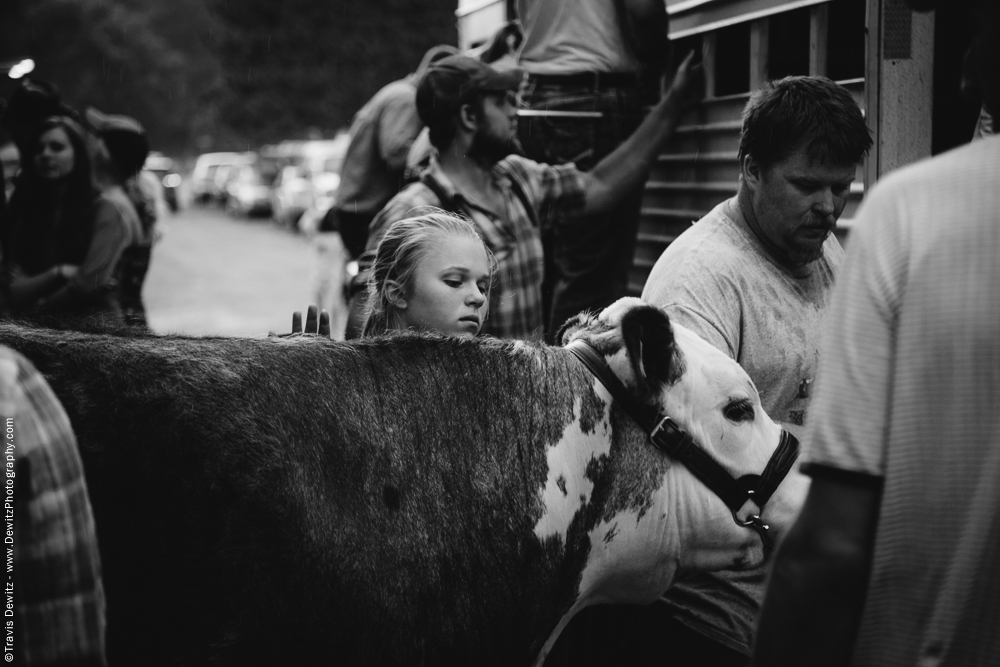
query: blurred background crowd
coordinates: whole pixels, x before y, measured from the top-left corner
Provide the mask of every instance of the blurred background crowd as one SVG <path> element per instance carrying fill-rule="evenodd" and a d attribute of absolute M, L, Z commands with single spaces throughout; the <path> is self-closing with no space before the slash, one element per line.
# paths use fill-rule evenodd
<path fill-rule="evenodd" d="M 96 137 L 100 128 L 87 123 L 86 109 L 137 123 L 149 149 L 140 174 L 103 175 L 129 191 L 129 176 L 144 184 L 154 215 L 134 236 L 154 249 L 142 295 L 152 307 L 148 322 L 154 331 L 256 335 L 284 328 L 287 310 L 317 301 L 331 310 L 339 305 L 341 287 L 354 269 L 339 246 L 311 241 L 336 203 L 352 120 L 381 88 L 414 72 L 428 49 L 442 43 L 503 67 L 514 63 L 519 38 L 514 0 L 368 0 L 361 2 L 178 0 L 166 4 L 145 0 L 11 0 L 0 5 L 0 97 L 8 100 L 29 81 L 43 82 L 81 121 L 81 129 Z M 823 73 L 850 89 L 859 103 L 882 112 L 871 117 L 879 148 L 858 175 L 839 232 L 843 240 L 866 188 L 891 168 L 966 142 L 980 107 L 960 96 L 957 82 L 969 19 L 943 6 L 934 18 L 904 18 L 893 1 L 842 0 L 805 3 L 767 0 L 764 15 L 734 2 L 713 1 L 702 6 L 666 0 L 674 54 L 693 49 L 706 54 L 708 103 L 686 125 L 656 166 L 645 189 L 627 285 L 628 293 L 639 294 L 653 262 L 680 231 L 735 191 L 735 122 L 749 92 L 764 80 L 791 74 Z M 26 163 L 8 122 L 0 126 L 0 150 L 8 199 Z M 899 47 L 901 60 L 875 57 L 865 25 L 877 14 L 884 17 L 885 31 L 904 29 L 916 41 L 886 41 L 887 49 Z M 415 161 L 406 175 L 416 178 Z"/>
<path fill-rule="evenodd" d="M 282 280 L 303 282 L 301 291 L 282 291 L 270 300 L 230 304 L 247 318 L 197 308 L 198 290 L 181 284 L 186 268 L 172 265 L 169 283 L 153 280 L 154 330 L 259 335 L 282 324 L 271 310 L 287 311 L 308 299 L 336 307 L 312 245 L 271 235 L 275 230 L 313 233 L 335 201 L 352 118 L 378 88 L 415 70 L 430 45 L 459 43 L 454 1 L 317 3 L 308 1 L 227 3 L 222 1 L 161 3 L 144 0 L 111 3 L 76 0 L 36 2 L 13 0 L 0 6 L 0 97 L 9 102 L 0 131 L 0 148 L 7 200 L 12 198 L 17 176 L 33 170 L 24 150 L 40 137 L 15 138 L 19 112 L 37 120 L 51 114 L 64 114 L 78 121 L 101 170 L 100 126 L 85 115 L 88 109 L 136 124 L 148 151 L 139 178 L 157 220 L 149 220 L 149 242 L 162 238 L 175 220 L 180 228 L 193 216 L 212 229 L 223 211 L 229 221 L 253 222 L 245 231 L 261 243 L 281 246 L 274 258 L 279 265 L 293 267 Z M 491 47 L 489 38 L 506 24 L 503 15 L 464 40 L 476 57 Z M 96 174 L 99 189 L 137 174 L 109 174 Z M 508 44 L 493 45 L 488 57 L 494 61 L 508 51 Z M 210 239 L 175 239 L 200 247 L 219 245 Z M 161 246 L 158 255 L 169 254 L 169 245 Z"/>

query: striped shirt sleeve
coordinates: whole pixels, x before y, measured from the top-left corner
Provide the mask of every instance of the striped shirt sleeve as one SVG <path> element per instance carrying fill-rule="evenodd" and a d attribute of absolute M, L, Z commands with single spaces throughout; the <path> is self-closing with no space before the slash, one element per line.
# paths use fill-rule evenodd
<path fill-rule="evenodd" d="M 94 520 L 75 438 L 65 412 L 41 375 L 22 356 L 0 347 L 0 416 L 4 421 L 5 478 L 15 485 L 6 487 L 5 504 L 8 536 L 13 522 L 14 625 L 18 639 L 15 648 L 20 664 L 104 664 L 105 606 Z"/>

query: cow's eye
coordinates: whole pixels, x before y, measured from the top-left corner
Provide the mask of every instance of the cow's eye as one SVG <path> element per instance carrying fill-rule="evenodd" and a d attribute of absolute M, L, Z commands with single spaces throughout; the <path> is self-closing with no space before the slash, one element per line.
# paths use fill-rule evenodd
<path fill-rule="evenodd" d="M 728 419 L 735 422 L 749 421 L 753 421 L 755 415 L 753 406 L 749 400 L 744 399 L 731 403 L 724 408 L 724 416 Z"/>

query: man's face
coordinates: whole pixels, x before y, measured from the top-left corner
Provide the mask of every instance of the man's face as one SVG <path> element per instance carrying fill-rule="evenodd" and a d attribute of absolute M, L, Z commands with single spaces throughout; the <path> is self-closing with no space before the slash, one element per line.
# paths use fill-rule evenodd
<path fill-rule="evenodd" d="M 469 151 L 471 155 L 489 162 L 496 162 L 513 153 L 519 154 L 522 150 L 517 136 L 516 106 L 514 92 L 505 92 L 487 93 L 482 96 L 481 112 L 478 127 Z"/>
<path fill-rule="evenodd" d="M 794 267 L 800 267 L 821 258 L 824 241 L 834 229 L 846 203 L 850 185 L 855 178 L 856 164 L 831 164 L 810 159 L 804 147 L 799 147 L 791 155 L 765 169 L 760 169 L 749 157 L 744 170 L 744 176 L 750 189 L 753 210 L 759 232 L 787 265 Z"/>

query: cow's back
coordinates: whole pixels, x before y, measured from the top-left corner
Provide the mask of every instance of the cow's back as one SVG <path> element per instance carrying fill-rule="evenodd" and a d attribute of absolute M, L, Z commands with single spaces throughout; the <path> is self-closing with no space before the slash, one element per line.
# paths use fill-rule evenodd
<path fill-rule="evenodd" d="M 552 349 L 416 336 L 356 343 L 231 339 L 136 338 L 31 332 L 0 326 L 0 341 L 25 353 L 46 376 L 69 413 L 80 442 L 96 517 L 108 593 L 110 657 L 120 664 L 174 660 L 198 662 L 213 652 L 223 664 L 310 663 L 319 653 L 370 664 L 498 660 L 520 662 L 530 659 L 529 628 L 554 625 L 572 596 L 586 554 L 575 550 L 587 528 L 577 524 L 569 549 L 559 540 L 537 541 L 532 531 L 542 512 L 538 491 L 546 480 L 545 447 L 558 441 L 566 425 L 579 416 L 583 429 L 592 428 L 602 409 L 583 370 Z"/>

